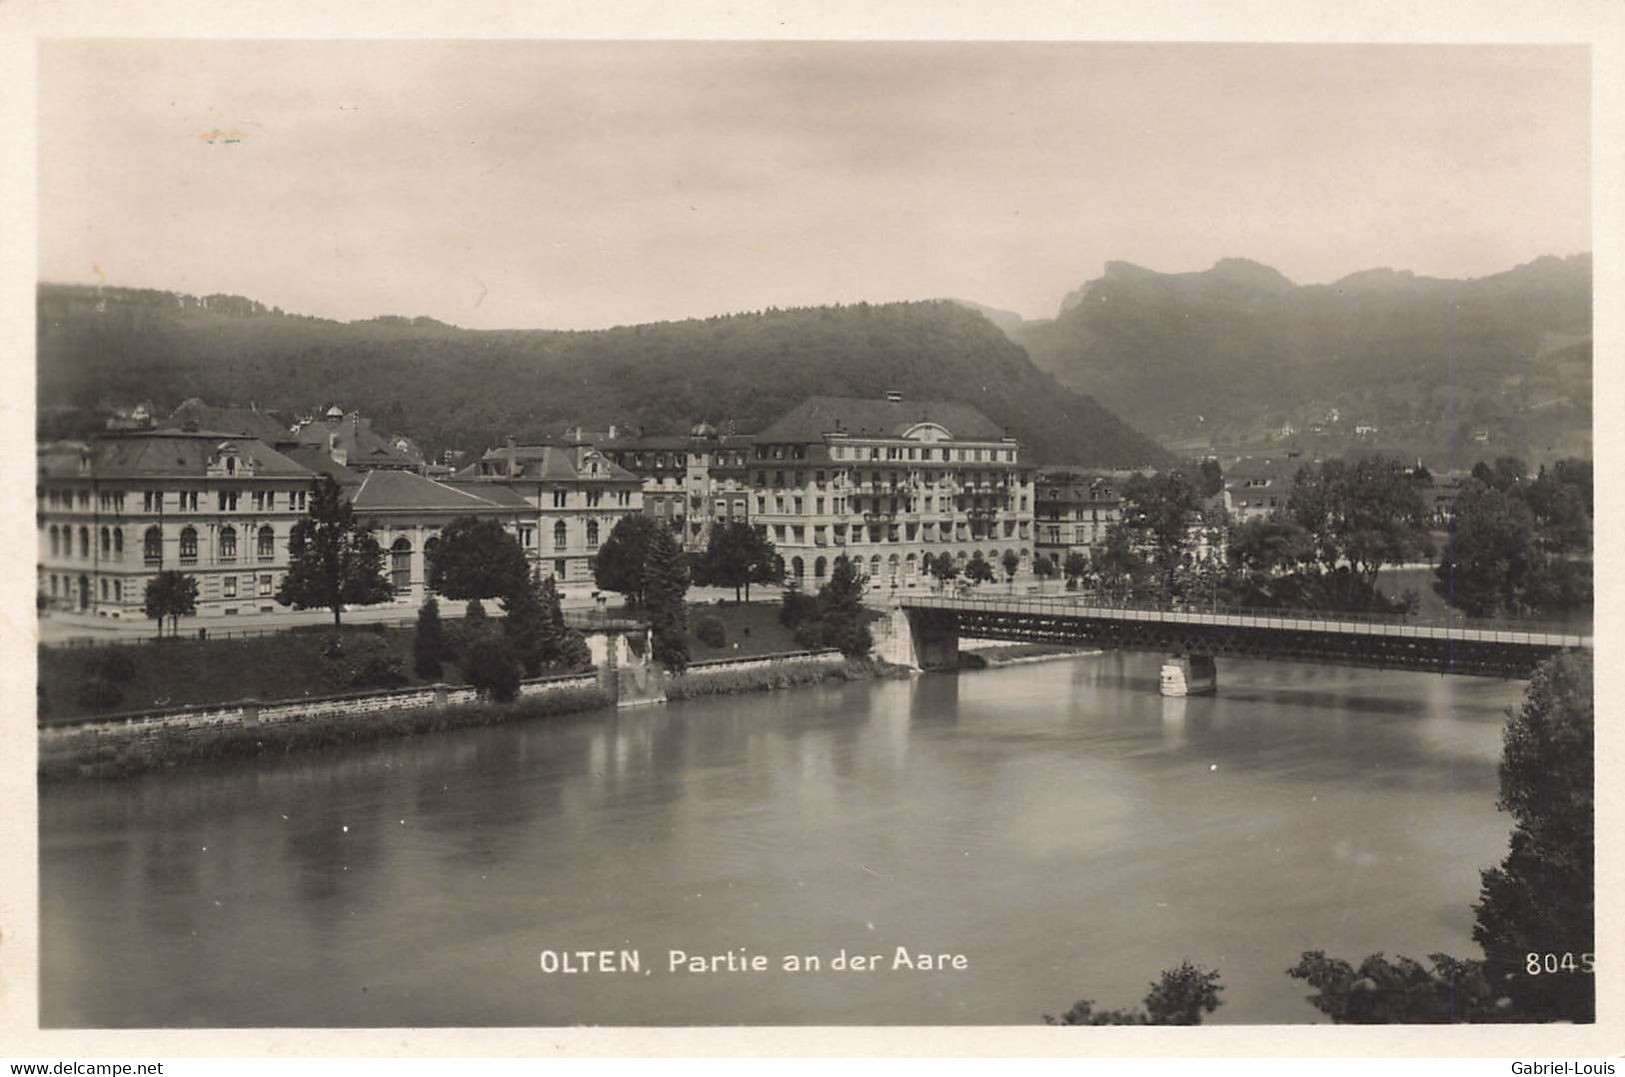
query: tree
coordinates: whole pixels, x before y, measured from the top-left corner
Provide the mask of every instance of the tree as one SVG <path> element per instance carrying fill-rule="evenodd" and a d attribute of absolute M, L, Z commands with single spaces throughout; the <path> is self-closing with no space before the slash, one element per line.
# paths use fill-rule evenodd
<path fill-rule="evenodd" d="M 1013 582 L 1020 565 L 1020 560 L 1017 554 L 1012 550 L 1007 549 L 1000 560 L 1008 582 L 1013 591 Z"/>
<path fill-rule="evenodd" d="M 1199 522 L 1202 504 L 1197 486 L 1182 469 L 1174 469 L 1147 477 L 1135 475 L 1124 486 L 1124 510 L 1122 525 L 1132 535 L 1132 545 L 1149 549 L 1162 600 L 1166 602 L 1173 596 L 1177 571 L 1195 546 L 1193 527 Z"/>
<path fill-rule="evenodd" d="M 1041 579 L 1051 579 L 1057 576 L 1060 570 L 1056 563 L 1048 557 L 1041 556 L 1034 559 L 1034 572 Z"/>
<path fill-rule="evenodd" d="M 743 587 L 744 597 L 748 601 L 750 583 L 772 583 L 781 570 L 776 550 L 764 527 L 739 521 L 713 525 L 706 550 L 701 559 L 698 577 L 710 585 L 734 588 L 737 602 Z"/>
<path fill-rule="evenodd" d="M 1521 500 L 1475 480 L 1466 480 L 1456 498 L 1449 539 L 1435 573 L 1435 589 L 1448 603 L 1474 616 L 1490 616 L 1500 612 L 1517 613 L 1525 607 L 1524 594 L 1539 561 L 1532 515 Z"/>
<path fill-rule="evenodd" d="M 1120 521 L 1108 526 L 1102 545 L 1091 553 L 1085 574 L 1092 572 L 1097 579 L 1100 587 L 1110 594 L 1127 598 L 1132 597 L 1146 590 L 1152 575 L 1151 567 L 1136 546 L 1134 532 Z"/>
<path fill-rule="evenodd" d="M 335 628 L 340 625 L 344 607 L 371 605 L 386 601 L 395 595 L 391 583 L 383 576 L 384 554 L 370 528 L 356 521 L 352 504 L 343 497 L 337 481 L 325 474 L 314 481 L 308 514 L 295 523 L 289 539 L 289 568 L 275 597 L 279 604 L 300 609 L 326 608 L 332 610 Z"/>
<path fill-rule="evenodd" d="M 960 573 L 960 568 L 955 558 L 949 552 L 944 552 L 933 558 L 929 553 L 926 560 L 926 571 L 943 585 L 957 577 Z"/>
<path fill-rule="evenodd" d="M 1164 971 L 1157 982 L 1152 984 L 1143 1001 L 1143 1011 L 1127 1010 L 1095 1011 L 1091 999 L 1080 1000 L 1059 1018 L 1044 1014 L 1044 1023 L 1051 1025 L 1200 1025 L 1204 1015 L 1213 1013 L 1223 1001 L 1219 997 L 1223 989 L 1219 973 L 1193 964 L 1187 960 L 1176 967 Z"/>
<path fill-rule="evenodd" d="M 682 673 L 688 665 L 686 594 L 688 586 L 688 574 L 681 550 L 669 529 L 658 526 L 648 541 L 645 564 L 637 574 L 646 604 L 653 634 L 653 657 L 671 673 Z M 622 523 L 634 518 L 626 517 Z"/>
<path fill-rule="evenodd" d="M 1305 561 L 1313 559 L 1313 547 L 1311 537 L 1299 523 L 1283 515 L 1250 519 L 1231 530 L 1226 548 L 1226 557 L 1230 564 L 1244 571 L 1263 574 L 1272 574 L 1289 571 Z"/>
<path fill-rule="evenodd" d="M 1090 557 L 1079 551 L 1070 551 L 1066 556 L 1063 563 L 1063 571 L 1069 587 L 1076 587 L 1081 579 L 1090 571 Z"/>
<path fill-rule="evenodd" d="M 549 613 L 542 599 L 539 582 L 526 576 L 515 590 L 502 599 L 505 612 L 500 628 L 528 676 L 536 676 L 544 663 L 543 645 L 551 626 Z"/>
<path fill-rule="evenodd" d="M 1492 986 L 1509 997 L 1521 1020 L 1595 1021 L 1595 981 L 1583 958 L 1595 950 L 1594 728 L 1593 659 L 1587 652 L 1569 652 L 1549 660 L 1535 671 L 1521 707 L 1509 716 L 1500 771 L 1499 808 L 1511 814 L 1515 823 L 1507 856 L 1498 867 L 1484 871 L 1473 938 L 1485 948 L 1485 971 Z M 1529 971 L 1529 954 L 1558 954 L 1558 971 Z"/>
<path fill-rule="evenodd" d="M 873 645 L 866 611 L 862 604 L 865 579 L 857 573 L 853 560 L 843 555 L 836 558 L 829 582 L 820 591 L 819 600 L 824 641 L 829 645 L 836 647 L 848 658 L 861 658 L 868 655 Z"/>
<path fill-rule="evenodd" d="M 171 620 L 172 635 L 178 634 L 178 617 L 195 615 L 198 583 L 195 578 L 175 570 L 167 570 L 161 572 L 147 583 L 144 595 L 144 610 L 147 617 L 158 622 L 158 629 L 161 636 L 163 620 L 167 617 Z"/>
<path fill-rule="evenodd" d="M 568 626 L 564 618 L 560 596 L 554 579 L 550 576 L 540 581 L 538 597 L 545 615 L 543 622 L 539 647 L 542 661 L 546 665 L 573 669 L 591 664 L 590 650 L 583 635 L 577 630 Z"/>
<path fill-rule="evenodd" d="M 455 656 L 439 615 L 438 601 L 431 594 L 420 607 L 414 634 L 413 646 L 415 673 L 424 680 L 434 680 L 440 678 L 444 661 Z"/>
<path fill-rule="evenodd" d="M 430 589 L 450 599 L 506 599 L 522 591 L 529 580 L 530 570 L 527 558 L 516 539 L 496 519 L 466 516 L 453 519 L 443 530 L 429 557 L 428 581 Z"/>
<path fill-rule="evenodd" d="M 639 513 L 621 517 L 599 550 L 594 561 L 595 582 L 600 589 L 617 591 L 625 596 L 627 604 L 634 607 L 642 605 L 645 599 L 647 586 L 644 574 L 652 541 L 658 535 L 670 536 L 670 530 L 653 517 Z"/>
<path fill-rule="evenodd" d="M 991 581 L 994 579 L 994 570 L 978 550 L 967 563 L 964 570 L 966 579 L 976 583 Z"/>
<path fill-rule="evenodd" d="M 1199 495 L 1205 498 L 1215 497 L 1223 492 L 1223 479 L 1222 470 L 1218 460 L 1214 458 L 1206 458 L 1199 463 L 1197 479 Z"/>
<path fill-rule="evenodd" d="M 521 674 L 521 664 L 509 641 L 499 633 L 487 630 L 471 641 L 465 651 L 462 663 L 463 676 L 467 683 L 485 693 L 498 702 L 511 702 L 516 696 Z"/>
<path fill-rule="evenodd" d="M 1509 1015 L 1498 1004 L 1480 962 L 1459 960 L 1441 952 L 1429 956 L 1430 966 L 1403 956 L 1390 960 L 1380 953 L 1367 957 L 1358 968 L 1318 951 L 1306 951 L 1288 974 L 1316 989 L 1308 1001 L 1337 1024 L 1444 1023 L 1506 1019 Z"/>

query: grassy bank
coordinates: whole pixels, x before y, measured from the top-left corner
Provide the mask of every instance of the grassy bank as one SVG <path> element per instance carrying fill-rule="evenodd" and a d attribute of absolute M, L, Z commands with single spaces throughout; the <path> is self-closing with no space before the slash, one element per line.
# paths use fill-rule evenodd
<path fill-rule="evenodd" d="M 669 679 L 666 686 L 667 699 L 675 701 L 720 695 L 774 690 L 809 685 L 831 680 L 851 681 L 906 674 L 902 669 L 872 659 L 858 660 L 848 659 L 841 663 L 817 664 L 794 662 L 774 662 L 750 669 L 707 672 L 702 669 Z"/>
<path fill-rule="evenodd" d="M 581 712 L 609 706 L 608 696 L 599 688 L 567 688 L 523 697 L 508 705 L 483 702 L 384 712 L 359 717 L 331 716 L 267 725 L 224 727 L 201 734 L 167 730 L 143 745 L 111 738 L 75 737 L 59 745 L 42 743 L 38 774 L 43 781 L 80 777 L 119 778 L 173 766 L 271 757 L 372 742 L 386 738 L 448 732 L 453 730 Z"/>
<path fill-rule="evenodd" d="M 185 705 L 231 702 L 247 698 L 267 700 L 327 695 L 355 689 L 335 680 L 335 663 L 322 657 L 335 632 L 330 625 L 303 627 L 267 636 L 216 640 L 188 638 L 83 648 L 38 647 L 41 722 L 92 714 Z M 344 626 L 339 635 L 346 648 L 384 654 L 399 659 L 408 686 L 423 682 L 413 674 L 413 629 Z M 110 706 L 88 706 L 76 696 L 80 686 L 98 675 L 109 661 L 127 661 L 129 676 L 117 683 L 122 698 Z M 440 680 L 453 685 L 462 683 L 456 664 L 447 662 Z"/>
<path fill-rule="evenodd" d="M 780 604 L 776 602 L 757 602 L 735 603 L 730 600 L 725 603 L 709 604 L 690 603 L 688 607 L 688 642 L 691 661 L 700 661 L 725 658 L 745 658 L 802 649 L 790 630 L 778 622 Z M 722 643 L 716 646 L 700 637 L 700 624 L 707 619 L 715 619 L 722 628 Z"/>

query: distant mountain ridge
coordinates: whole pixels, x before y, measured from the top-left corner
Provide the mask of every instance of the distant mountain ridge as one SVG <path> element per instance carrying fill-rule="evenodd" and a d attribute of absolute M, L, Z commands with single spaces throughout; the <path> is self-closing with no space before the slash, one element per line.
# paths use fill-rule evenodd
<path fill-rule="evenodd" d="M 1040 367 L 1168 443 L 1245 443 L 1289 427 L 1298 432 L 1336 412 L 1390 435 L 1407 446 L 1446 448 L 1484 435 L 1539 456 L 1545 447 L 1579 449 L 1590 437 L 1591 255 L 1545 256 L 1504 272 L 1468 280 L 1434 278 L 1387 268 L 1363 270 L 1326 285 L 1297 285 L 1270 266 L 1230 257 L 1200 272 L 1162 273 L 1119 260 L 1106 263 L 1102 274 L 1066 296 L 1054 321 L 1025 321 L 1006 330 Z"/>
<path fill-rule="evenodd" d="M 974 405 L 1022 441 L 1027 460 L 1107 468 L 1164 463 L 1168 453 L 1087 396 L 1059 384 L 985 318 L 947 301 L 799 308 L 589 331 L 471 331 L 429 319 L 389 316 L 345 323 L 288 314 L 237 296 L 195 297 L 160 291 L 43 284 L 38 291 L 38 388 L 42 416 L 150 401 L 161 416 L 187 398 L 294 412 L 334 402 L 367 415 L 381 428 L 410 435 L 429 452 L 483 449 L 509 435 L 539 437 L 572 422 L 601 429 L 611 423 L 652 433 L 685 433 L 695 421 L 732 422 L 741 434 L 759 430 L 811 396 L 832 395 L 879 397 L 895 389 L 907 398 L 956 400 Z"/>

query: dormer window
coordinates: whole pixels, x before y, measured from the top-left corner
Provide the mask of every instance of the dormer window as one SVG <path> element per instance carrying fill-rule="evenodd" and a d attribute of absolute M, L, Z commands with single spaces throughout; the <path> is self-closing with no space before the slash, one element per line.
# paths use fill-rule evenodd
<path fill-rule="evenodd" d="M 234 456 L 228 456 L 225 461 L 226 467 L 226 474 L 235 476 L 237 468 L 237 458 Z"/>

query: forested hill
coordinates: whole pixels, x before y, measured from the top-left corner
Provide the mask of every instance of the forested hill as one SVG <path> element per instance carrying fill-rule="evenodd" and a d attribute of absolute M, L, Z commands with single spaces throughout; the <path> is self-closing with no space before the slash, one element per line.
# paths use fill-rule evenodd
<path fill-rule="evenodd" d="M 1161 273 L 1123 262 L 1107 262 L 1104 273 L 1067 297 L 1054 321 L 1026 322 L 1008 330 L 1039 366 L 1070 386 L 1083 387 L 1144 431 L 1170 441 L 1193 437 L 1236 444 L 1292 425 L 1299 433 L 1334 412 L 1341 417 L 1316 436 L 1336 443 L 1339 424 L 1376 426 L 1383 438 L 1418 446 L 1460 444 L 1485 431 L 1493 439 L 1522 439 L 1523 445 L 1499 444 L 1539 456 L 1549 444 L 1557 455 L 1585 450 L 1590 428 L 1591 256 L 1547 257 L 1490 276 L 1464 280 L 1429 278 L 1385 268 L 1356 273 L 1330 284 L 1299 286 L 1272 268 L 1242 259 L 1225 259 L 1204 272 Z M 1335 447 L 1323 439 L 1305 447 L 1318 453 Z"/>
<path fill-rule="evenodd" d="M 46 284 L 38 290 L 40 414 L 150 402 L 161 416 L 187 397 L 305 414 L 334 402 L 372 416 L 379 428 L 409 435 L 428 449 L 481 450 L 509 434 L 533 439 L 573 422 L 597 429 L 615 423 L 651 434 L 683 432 L 701 419 L 720 425 L 731 418 L 740 433 L 755 432 L 812 394 L 879 396 L 895 388 L 907 397 L 951 399 L 972 403 L 1019 438 L 1034 461 L 1110 467 L 1160 462 L 1167 454 L 1090 398 L 1061 386 L 984 317 L 946 301 L 789 309 L 583 332 L 466 330 L 424 318 L 390 317 L 347 323 L 290 315 L 243 298 Z"/>

